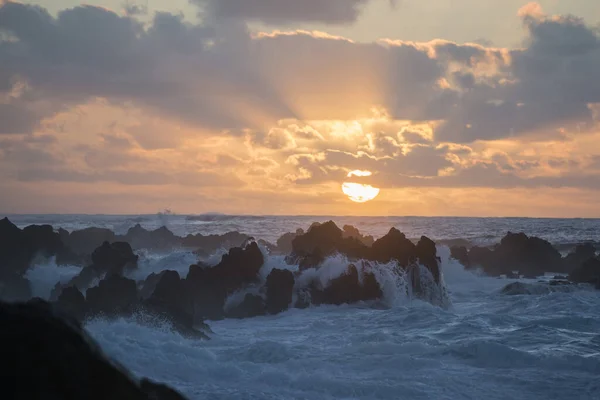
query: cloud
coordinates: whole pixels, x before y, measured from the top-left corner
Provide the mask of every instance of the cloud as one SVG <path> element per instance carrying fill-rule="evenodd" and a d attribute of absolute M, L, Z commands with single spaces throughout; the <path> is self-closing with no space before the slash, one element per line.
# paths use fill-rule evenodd
<path fill-rule="evenodd" d="M 277 25 L 287 25 L 293 23 L 305 22 L 331 24 L 349 24 L 356 21 L 369 0 L 245 0 L 190 0 L 195 4 L 206 8 L 211 15 L 220 18 L 239 18 L 245 20 L 259 21 L 266 24 Z"/>

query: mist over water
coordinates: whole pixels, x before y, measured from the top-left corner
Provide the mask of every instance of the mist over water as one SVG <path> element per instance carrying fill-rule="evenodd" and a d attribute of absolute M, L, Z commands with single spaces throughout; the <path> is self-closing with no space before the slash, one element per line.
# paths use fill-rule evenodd
<path fill-rule="evenodd" d="M 390 267 L 370 265 L 385 295 L 381 302 L 350 305 L 311 307 L 303 310 L 293 309 L 279 315 L 240 320 L 208 321 L 213 331 L 210 342 L 185 339 L 167 325 L 145 324 L 137 320 L 120 319 L 112 321 L 98 319 L 88 322 L 86 327 L 105 352 L 136 374 L 169 384 L 194 399 L 599 399 L 600 390 L 600 292 L 581 287 L 567 292 L 538 292 L 533 290 L 521 295 L 505 295 L 500 291 L 513 280 L 484 277 L 466 270 L 457 262 L 449 259 L 449 248 L 438 244 L 438 253 L 442 259 L 443 292 L 434 293 L 441 306 L 414 299 L 403 275 L 390 272 Z M 271 232 L 267 240 L 298 227 L 307 228 L 311 223 L 282 217 L 278 224 L 253 222 L 243 227 L 248 217 L 199 224 L 176 217 L 168 228 L 193 233 L 214 233 L 227 231 L 233 225 L 240 226 L 239 230 L 261 238 L 254 228 Z M 593 220 L 573 220 L 567 229 L 563 220 L 557 220 L 558 228 L 534 220 L 510 221 L 499 224 L 512 230 L 553 238 L 555 244 L 599 239 L 590 232 L 598 223 Z M 189 252 L 176 251 L 168 253 L 141 252 L 140 268 L 130 276 L 138 281 L 166 269 L 177 270 L 183 277 L 198 257 Z M 33 267 L 28 274 L 35 294 L 46 298 L 56 281 L 67 281 L 77 270 L 70 267 L 58 267 L 51 262 Z M 295 284 L 300 287 L 316 275 L 323 283 L 342 274 L 348 261 L 339 256 L 329 258 L 321 269 L 304 271 Z M 385 233 L 394 225 L 415 237 L 434 220 L 427 219 L 412 227 L 380 220 L 361 219 L 359 224 L 348 220 L 367 234 Z M 468 230 L 472 223 L 444 225 L 438 220 L 439 226 L 424 234 L 455 239 L 482 235 Z M 272 268 L 285 268 L 296 271 L 298 267 L 286 265 L 282 256 L 268 255 L 259 275 L 265 280 Z M 96 217 L 100 220 L 78 220 L 79 226 L 96 225 L 106 217 Z M 234 304 L 243 298 L 243 292 L 231 296 L 228 301 Z M 488 236 L 504 234 L 497 228 Z M 556 233 L 563 228 L 573 236 Z M 537 281 L 520 280 L 534 287 Z M 63 220 L 64 227 L 74 223 Z M 218 261 L 219 254 L 211 257 Z"/>

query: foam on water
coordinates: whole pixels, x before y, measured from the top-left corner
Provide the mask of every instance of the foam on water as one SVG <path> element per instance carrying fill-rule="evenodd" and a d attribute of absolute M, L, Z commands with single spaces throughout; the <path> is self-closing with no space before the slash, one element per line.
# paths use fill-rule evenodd
<path fill-rule="evenodd" d="M 72 266 L 58 266 L 56 263 L 54 258 L 53 258 L 44 262 L 33 264 L 26 274 L 26 278 L 30 281 L 33 296 L 48 300 L 52 290 L 58 282 L 65 283 L 80 273 L 82 267 Z"/>

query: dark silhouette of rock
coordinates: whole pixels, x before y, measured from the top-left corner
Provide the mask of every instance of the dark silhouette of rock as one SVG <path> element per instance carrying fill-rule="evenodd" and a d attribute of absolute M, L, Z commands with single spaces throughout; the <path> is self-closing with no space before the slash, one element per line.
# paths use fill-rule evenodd
<path fill-rule="evenodd" d="M 227 317 L 240 319 L 261 316 L 266 314 L 265 303 L 262 297 L 257 295 L 246 294 L 243 301 L 238 305 L 230 309 L 227 313 Z"/>
<path fill-rule="evenodd" d="M 596 248 L 590 243 L 583 244 L 577 245 L 575 249 L 565 257 L 564 262 L 564 272 L 570 273 L 582 265 L 586 261 L 590 259 L 595 257 L 596 253 Z"/>
<path fill-rule="evenodd" d="M 94 341 L 82 328 L 78 322 L 60 313 L 50 304 L 40 300 L 35 300 L 27 303 L 0 303 L 0 351 L 4 363 L 10 366 L 10 374 L 3 374 L 0 380 L 3 398 L 17 400 L 42 399 L 77 399 L 96 400 L 117 399 L 140 400 L 179 400 L 184 398 L 175 391 L 162 385 L 144 379 L 140 385 L 121 367 L 107 358 Z M 28 378 L 27 384 L 21 379 L 14 378 Z"/>
<path fill-rule="evenodd" d="M 101 281 L 98 286 L 88 289 L 86 295 L 86 299 L 88 307 L 91 313 L 100 313 L 108 316 L 112 316 L 131 313 L 134 308 L 139 304 L 136 282 L 118 275 L 112 275 Z"/>
<path fill-rule="evenodd" d="M 228 295 L 240 289 L 246 285 L 257 282 L 260 269 L 264 262 L 264 258 L 256 242 L 251 242 L 244 248 L 231 248 L 227 254 L 223 255 L 220 263 L 213 267 L 202 265 L 194 265 L 190 267 L 188 275 L 186 279 L 196 314 L 207 319 L 218 319 L 223 318 L 224 314 L 223 308 Z"/>
<path fill-rule="evenodd" d="M 355 227 L 351 225 L 344 225 L 342 237 L 347 238 L 352 238 L 356 239 L 366 246 L 371 247 L 374 242 L 373 236 L 365 236 L 361 234 L 359 230 Z"/>
<path fill-rule="evenodd" d="M 69 233 L 64 230 L 58 230 L 63 243 L 75 253 L 81 256 L 89 256 L 95 249 L 99 247 L 105 242 L 111 243 L 116 241 L 116 235 L 110 229 L 92 227 L 75 231 Z"/>
<path fill-rule="evenodd" d="M 82 293 L 75 287 L 71 286 L 63 289 L 61 293 L 58 297 L 56 304 L 61 310 L 77 319 L 79 321 L 83 321 L 86 315 L 87 309 L 86 300 Z"/>
<path fill-rule="evenodd" d="M 372 248 L 372 255 L 371 259 L 378 262 L 387 263 L 393 260 L 397 261 L 402 267 L 406 267 L 412 264 L 416 261 L 417 257 L 416 247 L 414 243 L 407 239 L 405 235 L 395 228 L 391 228 L 387 234 L 374 242 Z"/>
<path fill-rule="evenodd" d="M 304 229 L 297 229 L 295 233 L 290 232 L 283 235 L 277 240 L 276 245 L 276 252 L 283 254 L 290 254 L 293 250 L 292 241 L 298 236 L 304 235 Z"/>
<path fill-rule="evenodd" d="M 155 273 L 150 274 L 144 281 L 140 286 L 140 295 L 141 299 L 147 299 L 153 294 L 157 284 L 163 276 L 167 271 L 163 271 L 157 274 Z"/>
<path fill-rule="evenodd" d="M 268 276 L 266 281 L 267 297 L 266 305 L 267 311 L 271 314 L 276 314 L 287 310 L 292 300 L 295 281 L 293 273 L 288 270 L 273 269 Z"/>
<path fill-rule="evenodd" d="M 475 246 L 470 249 L 468 256 L 469 260 L 469 264 L 466 268 L 474 268 L 487 266 L 488 270 L 490 269 L 489 267 L 493 262 L 494 253 L 490 248 L 484 247 Z M 494 275 L 501 275 L 499 274 L 491 274 Z"/>
<path fill-rule="evenodd" d="M 48 225 L 32 225 L 21 230 L 9 221 L 8 218 L 3 218 L 0 222 L 0 281 L 2 281 L 4 276 L 12 277 L 17 276 L 22 276 L 31 265 L 35 257 L 48 258 L 67 251 L 60 238 L 59 234 L 53 231 L 52 227 Z"/>
<path fill-rule="evenodd" d="M 441 261 L 439 257 L 437 257 L 437 251 L 435 243 L 430 239 L 424 236 L 422 236 L 416 247 L 416 254 L 420 264 L 426 267 L 431 273 L 436 283 L 439 284 L 440 280 L 440 273 L 439 264 Z"/>
<path fill-rule="evenodd" d="M 126 242 L 116 242 L 111 244 L 107 242 L 105 242 L 92 253 L 92 266 L 95 271 L 105 273 L 122 275 L 126 269 L 133 269 L 137 268 L 138 256 L 134 254 L 131 245 Z"/>
<path fill-rule="evenodd" d="M 148 299 L 147 304 L 160 305 L 165 308 L 172 311 L 173 314 L 177 314 L 186 313 L 193 317 L 191 302 L 186 283 L 186 281 L 181 279 L 178 272 L 174 271 L 163 271 L 159 280 L 152 294 Z"/>
<path fill-rule="evenodd" d="M 186 248 L 191 248 L 198 249 L 205 253 L 211 254 L 220 249 L 228 249 L 234 247 L 243 247 L 243 243 L 248 240 L 249 236 L 235 231 L 229 232 L 222 235 L 207 235 L 205 236 L 201 234 L 191 235 L 184 237 L 181 241 L 182 246 Z"/>
<path fill-rule="evenodd" d="M 588 283 L 596 285 L 600 284 L 600 261 L 596 258 L 591 258 L 585 262 L 578 267 L 574 269 L 572 273 L 569 275 L 569 279 L 573 282 L 580 283 Z"/>
<path fill-rule="evenodd" d="M 355 303 L 361 301 L 366 301 L 380 299 L 383 295 L 380 287 L 373 273 L 369 272 L 359 271 L 355 265 L 350 265 L 345 273 L 329 282 L 325 288 L 319 289 L 313 288 L 311 295 L 313 304 L 317 305 L 322 304 L 331 304 L 338 305 Z"/>
<path fill-rule="evenodd" d="M 175 247 L 181 246 L 181 238 L 176 236 L 167 228 L 163 226 L 153 231 L 147 230 L 137 223 L 134 227 L 130 228 L 126 234 L 118 239 L 129 243 L 133 248 L 140 249 L 145 249 L 162 250 L 171 249 Z"/>
<path fill-rule="evenodd" d="M 0 299 L 7 301 L 24 301 L 29 300 L 32 296 L 31 286 L 29 281 L 25 278 L 21 276 L 15 275 L 5 275 L 0 281 Z"/>
<path fill-rule="evenodd" d="M 450 248 L 451 252 L 451 257 L 456 260 L 460 262 L 464 267 L 468 269 L 471 266 L 469 257 L 469 253 L 466 247 L 462 246 L 458 247 L 452 247 Z"/>

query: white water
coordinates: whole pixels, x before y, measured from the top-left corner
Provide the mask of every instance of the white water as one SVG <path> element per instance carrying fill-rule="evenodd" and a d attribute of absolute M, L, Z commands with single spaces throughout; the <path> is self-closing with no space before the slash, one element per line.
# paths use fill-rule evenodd
<path fill-rule="evenodd" d="M 106 352 L 139 376 L 146 376 L 177 388 L 191 399 L 579 399 L 599 399 L 600 392 L 600 293 L 586 290 L 542 295 L 507 296 L 498 293 L 510 281 L 476 276 L 447 259 L 447 250 L 442 250 L 444 279 L 453 305 L 445 309 L 403 296 L 403 285 L 398 285 L 398 301 L 392 301 L 390 309 L 373 308 L 368 305 L 314 307 L 304 310 L 291 310 L 280 315 L 243 320 L 228 320 L 210 323 L 214 333 L 211 341 L 191 341 L 173 332 L 166 326 L 159 329 L 124 320 L 109 322 L 97 319 L 86 326 Z"/>

